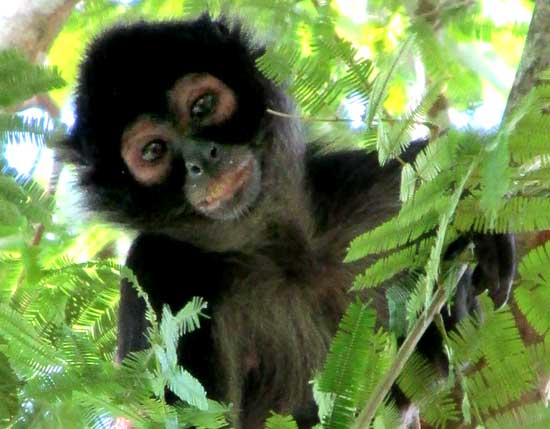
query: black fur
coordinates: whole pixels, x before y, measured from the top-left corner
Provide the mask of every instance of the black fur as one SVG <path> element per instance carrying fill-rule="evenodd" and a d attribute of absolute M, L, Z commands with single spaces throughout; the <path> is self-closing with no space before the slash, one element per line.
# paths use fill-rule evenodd
<path fill-rule="evenodd" d="M 157 312 L 167 303 L 175 312 L 196 295 L 207 299 L 211 318 L 203 322 L 202 329 L 185 336 L 179 351 L 180 362 L 202 381 L 212 398 L 234 402 L 238 427 L 260 428 L 270 410 L 295 414 L 300 427 L 310 427 L 317 420 L 308 381 L 321 364 L 344 309 L 353 297 L 347 292 L 351 281 L 366 263 L 342 264 L 348 242 L 361 232 L 374 227 L 398 211 L 400 166 L 396 161 L 380 168 L 374 155 L 358 151 L 344 151 L 323 155 L 312 147 L 307 150 L 300 124 L 291 119 L 274 117 L 265 113 L 267 107 L 292 113 L 292 106 L 282 90 L 259 74 L 253 62 L 259 53 L 241 28 L 203 17 L 193 22 L 142 23 L 114 28 L 95 41 L 87 52 L 80 74 L 76 105 L 77 121 L 69 137 L 60 149 L 60 155 L 78 167 L 79 179 L 92 209 L 139 232 L 126 262 L 133 269 Z M 249 211 L 234 221 L 214 221 L 194 212 L 181 191 L 187 175 L 182 160 L 176 158 L 170 174 L 163 183 L 144 187 L 133 178 L 120 155 L 120 142 L 123 129 L 142 114 L 168 121 L 173 119 L 167 104 L 167 92 L 180 77 L 193 72 L 207 72 L 219 78 L 237 94 L 238 111 L 222 125 L 206 128 L 197 136 L 224 145 L 245 144 L 255 148 L 262 163 L 262 194 Z M 119 318 L 119 358 L 146 347 L 144 305 L 132 287 L 123 282 Z M 491 248 L 490 264 L 482 263 L 478 278 L 489 278 L 489 286 L 498 281 L 498 302 L 506 298 L 514 266 L 513 240 L 485 238 L 484 248 Z M 469 281 L 462 281 L 450 323 L 475 307 L 474 291 Z M 386 315 L 384 290 L 368 291 L 383 323 Z M 434 357 L 438 352 L 437 338 L 426 337 L 423 348 Z M 411 160 L 422 145 L 418 142 L 404 157 Z"/>
<path fill-rule="evenodd" d="M 163 118 L 170 116 L 167 107 L 167 92 L 177 79 L 187 74 L 206 71 L 229 85 L 239 96 L 239 109 L 229 123 L 208 129 L 205 137 L 228 144 L 238 141 L 248 141 L 256 135 L 266 106 L 268 83 L 255 68 L 254 61 L 259 52 L 249 43 L 246 35 L 239 26 L 228 27 L 224 22 L 213 22 L 206 15 L 199 20 L 156 23 L 141 22 L 128 26 L 114 27 L 92 43 L 82 64 L 76 95 L 76 122 L 67 145 L 61 152 L 63 158 L 82 167 L 80 181 L 91 192 L 92 198 L 91 204 L 95 209 L 110 212 L 115 221 L 148 220 L 173 208 L 173 203 L 165 191 L 169 186 L 173 190 L 182 186 L 185 176 L 173 177 L 170 183 L 148 189 L 139 186 L 130 176 L 120 156 L 120 139 L 125 126 L 142 114 Z M 116 211 L 110 211 L 113 200 L 117 202 Z"/>

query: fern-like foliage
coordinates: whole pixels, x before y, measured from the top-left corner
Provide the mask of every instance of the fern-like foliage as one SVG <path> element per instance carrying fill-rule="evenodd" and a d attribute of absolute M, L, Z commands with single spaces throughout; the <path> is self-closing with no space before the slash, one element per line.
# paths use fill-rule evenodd
<path fill-rule="evenodd" d="M 108 428 L 115 418 L 124 417 L 138 428 L 159 424 L 168 427 L 188 425 L 217 429 L 226 425 L 227 407 L 207 399 L 203 387 L 186 371 L 177 365 L 176 345 L 180 336 L 198 327 L 198 318 L 205 305 L 200 299 L 195 299 L 174 316 L 166 308 L 161 321 L 149 310 L 151 350 L 132 355 L 117 367 L 113 362 L 116 340 L 116 308 L 118 304 L 118 285 L 123 276 L 135 281 L 133 274 L 110 259 L 82 263 L 82 246 L 93 255 L 103 253 L 120 235 L 112 230 L 95 226 L 82 230 L 80 226 L 60 223 L 54 196 L 33 178 L 9 174 L 7 170 L 0 178 L 0 370 L 4 383 L 0 383 L 1 395 L 7 399 L 0 408 L 1 427 L 20 428 L 44 427 L 67 428 Z M 29 65 L 18 53 L 7 51 L 0 54 L 1 107 L 7 107 L 25 100 L 34 94 L 56 88 L 63 84 L 57 70 Z M 28 120 L 13 114 L 0 113 L 0 150 L 7 144 L 18 145 L 23 143 L 44 146 L 65 129 L 62 125 L 49 120 Z M 175 407 L 169 407 L 160 399 L 167 386 L 185 402 Z"/>
<path fill-rule="evenodd" d="M 172 314 L 168 306 L 164 307 L 159 328 L 160 338 L 153 334 L 150 335 L 153 350 L 160 365 L 159 370 L 153 374 L 155 378 L 155 392 L 159 397 L 163 395 L 165 387 L 169 387 L 181 400 L 202 410 L 208 409 L 205 390 L 193 376 L 178 365 L 177 350 L 179 340 L 183 332 L 189 332 L 199 327 L 198 315 L 207 306 L 199 299 L 194 299 L 181 309 L 176 315 Z"/>
<path fill-rule="evenodd" d="M 528 253 L 523 259 L 519 267 L 519 271 L 521 278 L 521 282 L 514 292 L 515 300 L 532 327 L 541 335 L 546 335 L 550 330 L 550 321 L 547 310 L 550 303 L 550 242 L 545 245 L 537 247 Z"/>
<path fill-rule="evenodd" d="M 289 416 L 284 416 L 273 414 L 266 420 L 266 429 L 297 429 L 298 427 L 295 421 Z"/>
<path fill-rule="evenodd" d="M 441 376 L 429 361 L 419 354 L 414 354 L 408 362 L 400 376 L 398 382 L 399 387 L 407 397 L 411 399 L 418 408 L 425 421 L 431 425 L 438 427 L 450 426 L 459 421 L 460 414 L 455 400 L 452 394 L 452 384 L 441 378 Z"/>
<path fill-rule="evenodd" d="M 472 249 L 468 248 L 455 260 L 444 260 L 447 247 L 461 234 L 504 232 L 520 233 L 550 229 L 550 156 L 548 111 L 550 103 L 550 73 L 541 75 L 539 83 L 493 133 L 451 130 L 431 140 L 411 163 L 400 157 L 420 127 L 430 125 L 430 112 L 442 94 L 454 107 L 469 108 L 481 98 L 482 77 L 499 86 L 497 77 L 479 74 L 460 54 L 460 45 L 475 39 L 488 42 L 504 30 L 482 15 L 476 4 L 467 11 L 461 2 L 441 2 L 436 11 L 439 34 L 432 32 L 432 14 L 411 14 L 400 2 L 370 1 L 368 7 L 379 8 L 379 17 L 360 28 L 338 13 L 336 2 L 321 1 L 215 0 L 143 0 L 130 9 L 105 0 L 89 0 L 79 7 L 59 39 L 81 46 L 87 37 L 82 29 L 97 28 L 125 12 L 130 16 L 197 15 L 207 8 L 212 15 L 238 16 L 265 31 L 260 37 L 269 47 L 258 60 L 258 68 L 292 94 L 312 136 L 344 135 L 347 143 L 377 151 L 380 162 L 402 162 L 401 211 L 393 218 L 354 239 L 345 260 L 350 263 L 369 256 L 376 260 L 354 281 L 354 291 L 382 286 L 388 302 L 389 326 L 377 326 L 377 314 L 366 303 L 354 302 L 344 316 L 325 365 L 313 385 L 322 428 L 352 428 L 389 374 L 418 408 L 423 427 L 454 428 L 548 428 L 549 410 L 533 397 L 541 374 L 550 374 L 550 354 L 548 310 L 550 303 L 550 246 L 542 245 L 529 252 L 520 263 L 514 311 L 507 307 L 495 310 L 487 298 L 482 298 L 481 312 L 463 320 L 452 333 L 438 323 L 445 344 L 441 353 L 448 362 L 448 374 L 442 374 L 418 353 L 401 354 L 400 346 L 426 321 L 437 297 L 451 297 L 460 274 L 473 267 Z M 17 176 L 0 157 L 0 256 L 0 423 L 7 428 L 109 428 L 116 418 L 126 418 L 135 428 L 227 428 L 231 406 L 212 401 L 197 380 L 177 363 L 176 350 L 180 337 L 199 327 L 205 303 L 198 297 L 174 315 L 166 308 L 158 315 L 148 306 L 150 348 L 128 356 L 115 366 L 117 288 L 121 277 L 129 280 L 147 302 L 134 275 L 111 258 L 101 257 L 121 236 L 102 225 L 75 225 L 65 221 L 47 187 L 36 178 Z M 55 120 L 31 120 L 10 112 L 33 95 L 59 88 L 64 84 L 57 69 L 32 65 L 12 50 L 0 52 L 0 150 L 27 142 L 43 148 L 66 130 Z M 421 61 L 430 81 L 417 101 L 396 107 L 387 103 L 409 78 L 412 61 Z M 399 428 L 401 415 L 387 388 L 375 408 L 373 417 L 366 426 L 378 429 Z M 344 107 L 350 100 L 365 107 L 361 127 L 350 132 Z M 542 339 L 526 347 L 518 328 L 518 313 Z M 272 429 L 295 429 L 296 423 L 291 417 L 273 414 L 265 425 Z M 181 399 L 177 405 L 167 405 L 162 396 L 167 387 Z M 517 24 L 511 31 L 512 37 L 523 37 L 527 26 Z M 396 22 L 406 22 L 402 32 L 390 30 Z M 46 233 L 38 240 L 37 231 Z"/>
<path fill-rule="evenodd" d="M 0 107 L 6 107 L 25 101 L 34 95 L 64 86 L 65 83 L 57 70 L 33 65 L 29 64 L 21 54 L 13 50 L 0 51 Z"/>
<path fill-rule="evenodd" d="M 367 305 L 357 302 L 349 307 L 341 322 L 338 333 L 334 339 L 322 374 L 318 380 L 317 390 L 331 395 L 334 399 L 330 406 L 330 410 L 323 416 L 323 426 L 333 428 L 349 428 L 353 422 L 358 408 L 372 392 L 377 381 L 387 368 L 392 355 L 395 350 L 395 346 L 387 335 L 375 330 L 375 312 Z"/>

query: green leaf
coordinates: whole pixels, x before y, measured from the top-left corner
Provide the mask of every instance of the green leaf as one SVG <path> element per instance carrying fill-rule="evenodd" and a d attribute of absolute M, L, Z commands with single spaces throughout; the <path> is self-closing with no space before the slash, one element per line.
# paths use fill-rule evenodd
<path fill-rule="evenodd" d="M 55 88 L 60 88 L 66 84 L 56 69 L 42 66 L 32 65 L 25 59 L 23 55 L 14 50 L 8 50 L 0 51 L 0 107 L 6 107 L 23 102 L 30 98 L 36 94 L 46 92 Z"/>
<path fill-rule="evenodd" d="M 376 316 L 373 310 L 369 306 L 358 302 L 351 304 L 342 319 L 335 337 L 332 342 L 328 357 L 322 372 L 318 378 L 318 391 L 332 394 L 334 399 L 332 406 L 323 419 L 323 427 L 330 428 L 348 428 L 354 419 L 357 408 L 372 393 L 377 381 L 387 369 L 395 351 L 395 347 L 386 334 L 374 332 Z"/>
<path fill-rule="evenodd" d="M 266 420 L 265 427 L 268 429 L 297 429 L 298 427 L 294 419 L 290 416 L 282 416 L 273 412 L 272 415 Z"/>
<path fill-rule="evenodd" d="M 480 207 L 486 214 L 487 218 L 491 219 L 495 219 L 497 215 L 497 210 L 505 203 L 503 198 L 508 191 L 510 186 L 510 172 L 508 168 L 510 157 L 507 140 L 502 134 L 498 134 L 493 142 L 491 142 L 487 148 L 486 156 L 481 165 L 482 173 L 481 183 L 482 187 L 480 201 Z"/>
<path fill-rule="evenodd" d="M 44 342 L 32 326 L 18 313 L 5 304 L 0 304 L 0 336 L 7 342 L 6 354 L 13 368 L 30 378 L 36 375 L 44 375 L 62 370 L 66 363 L 62 357 L 51 345 Z"/>
<path fill-rule="evenodd" d="M 434 239 L 427 239 L 414 244 L 392 254 L 386 257 L 380 258 L 366 269 L 364 273 L 357 276 L 354 281 L 353 286 L 354 291 L 364 288 L 372 288 L 380 285 L 384 282 L 401 272 L 405 270 L 412 270 L 425 264 L 429 254 L 429 250 L 434 243 Z"/>
<path fill-rule="evenodd" d="M 525 316 L 529 323 L 539 334 L 544 335 L 550 330 L 550 321 L 548 315 L 548 310 L 550 307 L 550 241 L 544 245 L 537 247 L 529 252 L 522 260 L 518 269 L 521 278 L 521 282 L 514 290 L 514 294 L 515 300 L 519 308 Z"/>

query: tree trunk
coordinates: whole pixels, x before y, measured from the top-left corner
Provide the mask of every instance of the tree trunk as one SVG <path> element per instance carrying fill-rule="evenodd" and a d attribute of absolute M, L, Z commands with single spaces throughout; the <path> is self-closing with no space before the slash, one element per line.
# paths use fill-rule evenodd
<path fill-rule="evenodd" d="M 520 100 L 533 88 L 542 83 L 538 79 L 540 73 L 550 68 L 550 0 L 536 0 L 532 18 L 521 59 L 507 103 L 503 118 L 503 123 L 517 106 Z M 510 304 L 511 309 L 515 317 L 518 328 L 525 343 L 531 344 L 540 342 L 543 338 L 532 328 L 518 308 L 512 297 Z M 518 247 L 518 258 L 522 257 L 533 247 L 547 241 L 550 237 L 549 231 L 539 231 L 534 233 L 522 234 L 517 237 Z M 540 374 L 539 388 L 531 394 L 525 395 L 521 403 L 529 403 L 539 401 L 548 401 L 548 395 L 549 381 L 548 374 Z"/>
<path fill-rule="evenodd" d="M 520 99 L 528 93 L 532 88 L 538 84 L 537 79 L 538 75 L 543 71 L 550 69 L 550 1 L 546 0 L 536 0 L 532 19 L 519 66 L 516 74 L 514 83 L 510 92 L 504 115 L 504 120 L 508 115 L 516 106 Z"/>
<path fill-rule="evenodd" d="M 25 54 L 30 62 L 42 62 L 49 48 L 78 0 L 0 0 L 3 4 L 0 8 L 0 49 L 16 48 Z"/>

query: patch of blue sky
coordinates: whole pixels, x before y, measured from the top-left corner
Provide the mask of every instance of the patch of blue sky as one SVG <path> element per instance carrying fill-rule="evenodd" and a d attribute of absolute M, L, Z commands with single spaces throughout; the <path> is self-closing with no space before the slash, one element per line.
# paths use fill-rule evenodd
<path fill-rule="evenodd" d="M 118 3 L 124 5 L 132 5 L 137 3 L 142 0 L 112 0 L 116 3 Z"/>
<path fill-rule="evenodd" d="M 46 147 L 36 144 L 27 133 L 19 133 L 16 140 L 5 144 L 4 151 L 4 157 L 10 167 L 17 171 L 18 174 L 24 176 L 32 176 L 42 183 L 46 182 L 53 165 L 53 151 Z M 43 110 L 39 108 L 33 107 L 20 112 L 19 115 L 27 119 L 40 119 L 45 120 L 47 129 L 52 129 L 53 125 L 49 120 L 49 115 Z M 67 103 L 61 111 L 61 121 L 70 128 L 74 123 L 75 119 L 73 107 L 71 103 Z"/>
<path fill-rule="evenodd" d="M 336 2 L 338 10 L 344 15 L 348 17 L 353 22 L 357 24 L 363 23 L 367 21 L 368 17 L 367 10 L 368 12 L 368 4 L 367 0 L 357 0 L 353 1 L 345 0 L 337 0 Z"/>
<path fill-rule="evenodd" d="M 73 125 L 76 119 L 74 111 L 74 105 L 70 102 L 65 104 L 61 111 L 61 122 L 66 125 L 70 129 Z"/>
<path fill-rule="evenodd" d="M 459 129 L 466 128 L 489 130 L 494 129 L 500 125 L 506 104 L 506 96 L 502 93 L 490 85 L 484 85 L 483 94 L 483 103 L 474 109 L 462 111 L 452 108 L 448 110 L 449 119 L 454 126 Z"/>
<path fill-rule="evenodd" d="M 357 129 L 361 128 L 365 126 L 364 120 L 366 112 L 366 106 L 364 102 L 358 97 L 351 97 L 344 100 L 343 105 L 344 114 L 347 119 L 351 120 L 350 124 L 352 129 Z"/>
<path fill-rule="evenodd" d="M 500 123 L 505 105 L 505 101 L 498 97 L 487 97 L 481 105 L 475 109 L 463 111 L 451 108 L 448 111 L 449 118 L 452 125 L 459 129 L 468 128 L 488 130 L 497 127 Z M 350 124 L 352 129 L 359 129 L 365 126 L 364 120 L 366 111 L 366 105 L 362 102 L 352 98 L 344 101 L 343 106 L 345 117 L 351 121 Z M 412 138 L 419 138 L 426 135 L 427 131 L 422 126 L 413 132 Z"/>
<path fill-rule="evenodd" d="M 0 17 L 10 17 L 14 15 L 20 7 L 21 5 L 18 3 L 20 2 L 5 0 L 1 1 L 0 2 Z"/>
<path fill-rule="evenodd" d="M 19 175 L 26 176 L 47 177 L 52 166 L 53 155 L 51 150 L 41 145 L 36 144 L 28 133 L 20 133 L 15 141 L 11 141 L 6 144 L 4 148 L 4 155 L 9 167 L 15 169 Z M 41 119 L 45 120 L 46 128 L 51 129 L 53 125 L 48 121 L 49 117 L 44 111 L 38 108 L 29 108 L 19 113 L 19 115 L 27 119 Z"/>
<path fill-rule="evenodd" d="M 504 25 L 512 23 L 526 23 L 530 21 L 532 12 L 526 7 L 526 3 L 521 0 L 482 0 L 482 13 L 491 18 L 496 25 Z"/>

